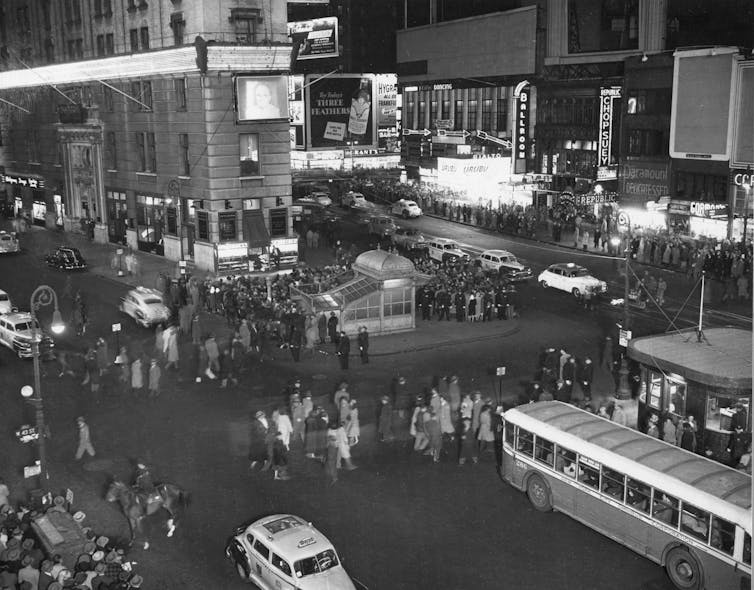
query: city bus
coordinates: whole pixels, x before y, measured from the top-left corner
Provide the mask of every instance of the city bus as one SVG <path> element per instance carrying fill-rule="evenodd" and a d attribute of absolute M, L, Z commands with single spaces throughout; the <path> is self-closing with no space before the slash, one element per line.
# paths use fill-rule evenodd
<path fill-rule="evenodd" d="M 518 406 L 505 412 L 501 472 L 502 479 L 525 493 L 538 511 L 559 511 L 663 566 L 675 587 L 684 590 L 749 590 L 751 575 L 751 476 L 565 403 L 553 401 Z"/>

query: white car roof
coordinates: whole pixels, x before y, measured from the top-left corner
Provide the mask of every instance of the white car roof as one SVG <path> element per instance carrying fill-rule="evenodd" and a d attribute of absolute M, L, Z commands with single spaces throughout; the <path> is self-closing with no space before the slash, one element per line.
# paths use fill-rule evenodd
<path fill-rule="evenodd" d="M 247 527 L 245 533 L 251 533 L 264 544 L 284 558 L 293 562 L 316 554 L 327 549 L 334 549 L 333 545 L 320 531 L 300 517 L 289 514 L 274 514 L 256 521 Z"/>
<path fill-rule="evenodd" d="M 493 249 L 489 249 L 491 250 L 486 250 L 481 254 L 483 255 L 487 254 L 488 255 L 501 257 L 504 256 L 511 256 L 516 257 L 510 252 L 505 250 Z"/>
<path fill-rule="evenodd" d="M 131 290 L 128 293 L 138 299 L 143 299 L 147 297 L 158 297 L 162 302 L 163 298 L 162 293 L 156 289 L 154 289 L 143 287 L 138 287 Z"/>

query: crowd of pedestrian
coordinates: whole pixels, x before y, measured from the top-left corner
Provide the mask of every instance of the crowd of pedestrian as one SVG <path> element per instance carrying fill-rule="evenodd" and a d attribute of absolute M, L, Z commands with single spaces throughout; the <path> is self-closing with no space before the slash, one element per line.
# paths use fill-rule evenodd
<path fill-rule="evenodd" d="M 0 478 L 0 589 L 5 590 L 126 590 L 142 588 L 143 577 L 133 571 L 132 563 L 126 559 L 125 550 L 116 546 L 109 538 L 97 535 L 83 523 L 86 517 L 82 511 L 65 517 L 74 522 L 68 526 L 78 527 L 87 540 L 74 563 L 60 554 L 46 551 L 32 524 L 45 516 L 48 522 L 55 520 L 54 512 L 68 513 L 68 502 L 61 496 L 48 496 L 44 498 L 44 509 L 34 509 L 22 503 L 15 505 L 10 501 L 8 486 Z"/>

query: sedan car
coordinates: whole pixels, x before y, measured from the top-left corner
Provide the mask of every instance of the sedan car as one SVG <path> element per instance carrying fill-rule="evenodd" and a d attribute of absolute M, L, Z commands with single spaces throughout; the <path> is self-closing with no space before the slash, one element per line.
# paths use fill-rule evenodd
<path fill-rule="evenodd" d="M 479 263 L 483 270 L 491 270 L 500 272 L 506 275 L 511 281 L 519 281 L 528 279 L 532 277 L 532 270 L 524 265 L 510 252 L 503 250 L 493 250 L 483 251 L 479 258 Z"/>
<path fill-rule="evenodd" d="M 399 226 L 392 236 L 393 243 L 397 246 L 407 250 L 420 249 L 427 249 L 427 241 L 423 234 L 418 229 Z"/>
<path fill-rule="evenodd" d="M 226 546 L 226 556 L 234 564 L 241 579 L 252 583 L 263 590 L 286 588 L 305 590 L 355 590 L 355 586 L 343 567 L 335 549 L 326 537 L 311 524 L 297 516 L 286 514 L 275 514 L 238 527 Z"/>
<path fill-rule="evenodd" d="M 369 204 L 363 194 L 356 192 L 350 191 L 343 195 L 341 202 L 343 207 L 347 207 L 359 209 L 369 209 Z"/>
<path fill-rule="evenodd" d="M 576 297 L 580 297 L 589 290 L 594 294 L 603 293 L 607 291 L 607 286 L 606 282 L 593 277 L 586 268 L 573 263 L 558 263 L 550 266 L 541 273 L 538 278 L 539 284 L 545 288 L 550 287 L 571 293 Z"/>
<path fill-rule="evenodd" d="M 0 290 L 0 314 L 6 314 L 10 313 L 15 310 L 11 300 L 7 292 Z"/>
<path fill-rule="evenodd" d="M 65 246 L 61 246 L 51 253 L 47 255 L 45 259 L 48 266 L 63 270 L 83 270 L 87 268 L 87 263 L 77 248 Z"/>
<path fill-rule="evenodd" d="M 332 205 L 332 200 L 329 194 L 324 192 L 316 191 L 303 198 L 311 199 L 318 204 L 326 207 Z"/>
<path fill-rule="evenodd" d="M 455 262 L 461 260 L 466 261 L 470 260 L 470 255 L 461 249 L 459 245 L 453 240 L 442 238 L 434 238 L 428 241 L 428 253 L 430 258 L 435 261 L 440 263 L 445 262 Z"/>
<path fill-rule="evenodd" d="M 20 250 L 20 246 L 15 232 L 0 231 L 0 254 L 14 253 L 18 253 Z"/>
<path fill-rule="evenodd" d="M 396 215 L 400 215 L 404 218 L 412 218 L 422 216 L 422 210 L 415 201 L 405 199 L 401 199 L 394 203 L 393 203 L 390 209 L 391 213 Z"/>
<path fill-rule="evenodd" d="M 33 354 L 32 347 L 34 328 L 41 334 L 40 349 L 40 354 L 44 357 L 50 354 L 54 346 L 52 338 L 41 331 L 38 322 L 35 324 L 31 314 L 27 312 L 13 312 L 0 316 L 0 343 L 15 352 L 19 358 L 31 358 Z"/>
<path fill-rule="evenodd" d="M 393 235 L 398 228 L 390 217 L 370 217 L 368 223 L 368 233 L 371 235 L 376 235 L 380 237 L 389 237 Z"/>
<path fill-rule="evenodd" d="M 119 310 L 133 318 L 136 323 L 144 327 L 150 327 L 168 321 L 171 315 L 170 309 L 163 302 L 162 294 L 157 290 L 144 287 L 137 287 L 128 292 L 121 302 Z"/>

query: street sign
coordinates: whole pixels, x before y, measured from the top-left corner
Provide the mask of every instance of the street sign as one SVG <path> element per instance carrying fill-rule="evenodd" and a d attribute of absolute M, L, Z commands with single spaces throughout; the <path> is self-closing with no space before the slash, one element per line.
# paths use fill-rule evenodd
<path fill-rule="evenodd" d="M 624 347 L 628 347 L 628 342 L 632 339 L 632 332 L 629 330 L 619 329 L 619 345 Z"/>
<path fill-rule="evenodd" d="M 506 367 L 504 366 L 500 366 L 502 367 L 497 367 L 496 372 L 496 376 L 501 377 L 506 375 Z"/>
<path fill-rule="evenodd" d="M 39 434 L 36 429 L 37 428 L 30 425 L 22 425 L 15 433 L 18 440 L 23 443 L 27 443 L 39 439 Z"/>
<path fill-rule="evenodd" d="M 480 139 L 501 145 L 506 148 L 511 149 L 512 147 L 512 143 L 510 140 L 498 138 L 490 135 L 484 131 L 478 130 L 476 132 L 476 136 Z"/>
<path fill-rule="evenodd" d="M 24 466 L 24 479 L 29 478 L 37 476 L 41 474 L 41 465 L 39 461 L 36 461 L 34 465 L 30 466 Z"/>
<path fill-rule="evenodd" d="M 121 331 L 121 324 L 119 323 L 115 323 L 111 326 L 113 334 Z"/>
<path fill-rule="evenodd" d="M 413 135 L 422 135 L 425 137 L 431 136 L 432 134 L 431 130 L 425 128 L 425 129 L 421 130 L 405 129 L 403 129 L 403 134 L 404 136 Z"/>

